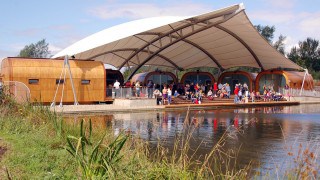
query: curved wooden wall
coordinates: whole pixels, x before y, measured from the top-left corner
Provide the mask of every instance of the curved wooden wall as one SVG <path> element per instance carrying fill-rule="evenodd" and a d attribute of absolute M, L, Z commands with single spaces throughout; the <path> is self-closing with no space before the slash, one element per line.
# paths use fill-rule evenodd
<path fill-rule="evenodd" d="M 57 85 L 56 81 L 60 78 L 64 62 L 63 60 L 44 59 L 28 58 L 5 58 L 2 63 L 2 73 L 3 71 L 5 81 L 17 81 L 22 82 L 29 87 L 31 94 L 31 102 L 39 102 L 48 103 L 52 102 L 56 91 Z M 96 61 L 85 61 L 69 60 L 70 67 L 72 74 L 77 97 L 79 103 L 105 101 L 105 69 L 103 63 Z M 72 103 L 74 102 L 72 89 L 68 71 L 67 71 L 64 91 L 63 102 L 66 103 Z M 63 84 L 60 83 L 56 98 L 56 102 L 60 102 L 62 89 Z M 38 83 L 34 84 L 28 83 L 33 79 L 38 80 Z M 90 84 L 82 84 L 83 80 L 89 80 Z"/>
<path fill-rule="evenodd" d="M 263 75 L 270 74 L 275 74 L 284 76 L 285 80 L 286 80 L 286 84 L 288 84 L 290 88 L 299 89 L 301 88 L 305 72 L 291 71 L 273 70 L 269 70 L 271 71 L 263 71 L 259 73 L 256 79 L 256 90 L 259 90 L 259 82 L 261 78 Z M 307 76 L 306 77 L 306 78 L 303 89 L 304 88 L 306 90 L 310 90 L 314 88 L 314 84 L 313 79 L 311 75 Z"/>

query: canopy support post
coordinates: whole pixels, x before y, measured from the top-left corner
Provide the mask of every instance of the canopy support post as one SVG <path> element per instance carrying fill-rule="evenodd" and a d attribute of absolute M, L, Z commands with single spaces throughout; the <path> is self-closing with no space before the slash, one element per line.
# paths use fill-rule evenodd
<path fill-rule="evenodd" d="M 302 95 L 302 91 L 304 86 L 306 75 L 309 74 L 308 71 L 308 69 L 304 69 L 305 71 L 305 72 L 302 84 L 300 92 L 300 97 Z"/>
<path fill-rule="evenodd" d="M 55 101 L 56 97 L 62 77 L 63 71 L 64 73 L 63 86 L 61 97 L 60 104 L 59 106 L 62 107 L 63 103 L 61 102 L 63 101 L 64 87 L 66 72 L 66 68 L 68 68 L 69 75 L 72 88 L 74 99 L 74 105 L 79 105 L 78 101 L 77 100 L 76 92 L 74 86 L 74 84 L 70 67 L 69 60 L 68 56 L 66 55 L 64 59 L 64 62 L 61 74 L 59 80 L 57 88 L 55 93 L 54 98 L 51 104 L 51 107 L 55 106 Z"/>
<path fill-rule="evenodd" d="M 78 101 L 77 100 L 76 92 L 74 86 L 74 84 L 71 71 L 69 61 L 68 56 L 65 56 L 65 60 L 64 60 L 68 68 L 69 73 L 70 77 L 70 81 L 71 81 L 72 88 L 74 99 L 74 105 L 79 105 Z"/>

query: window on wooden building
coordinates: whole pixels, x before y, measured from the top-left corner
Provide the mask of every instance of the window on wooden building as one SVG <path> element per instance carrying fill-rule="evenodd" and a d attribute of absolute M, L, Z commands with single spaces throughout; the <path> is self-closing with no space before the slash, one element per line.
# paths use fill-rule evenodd
<path fill-rule="evenodd" d="M 62 79 L 56 79 L 56 84 L 63 84 L 64 82 L 64 80 Z"/>
<path fill-rule="evenodd" d="M 87 85 L 90 84 L 90 80 L 81 80 L 81 84 L 83 85 Z"/>
<path fill-rule="evenodd" d="M 39 84 L 39 79 L 29 79 L 28 82 L 29 80 L 29 84 Z"/>

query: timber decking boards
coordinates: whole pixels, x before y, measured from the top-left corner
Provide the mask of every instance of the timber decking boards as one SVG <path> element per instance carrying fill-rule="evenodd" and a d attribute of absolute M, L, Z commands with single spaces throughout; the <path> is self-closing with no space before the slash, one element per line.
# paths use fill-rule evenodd
<path fill-rule="evenodd" d="M 210 108 L 229 107 L 232 108 L 240 108 L 238 107 L 246 108 L 262 106 L 278 106 L 295 105 L 299 105 L 300 103 L 296 101 L 272 101 L 268 102 L 260 101 L 261 102 L 257 102 L 251 103 L 253 102 L 245 103 L 240 103 L 236 104 L 232 102 L 222 102 L 210 103 L 192 104 L 176 104 L 164 105 L 166 109 L 175 108 L 181 108 L 185 107 L 198 108 L 196 109 L 203 108 L 203 109 Z"/>
<path fill-rule="evenodd" d="M 238 108 L 246 108 L 259 107 L 282 106 L 295 105 L 299 105 L 300 102 L 296 101 L 283 101 L 281 102 L 262 102 L 250 103 L 236 104 L 229 102 L 222 103 L 194 104 L 182 104 L 160 105 L 153 106 L 135 107 L 130 107 L 116 106 L 112 104 L 107 104 L 85 105 L 64 105 L 61 107 L 58 106 L 50 107 L 50 110 L 53 111 L 65 114 L 80 113 L 104 113 L 127 112 L 132 112 L 155 111 L 163 111 L 170 110 L 168 111 L 177 110 L 186 110 L 187 107 L 190 110 L 203 110 L 207 109 Z"/>

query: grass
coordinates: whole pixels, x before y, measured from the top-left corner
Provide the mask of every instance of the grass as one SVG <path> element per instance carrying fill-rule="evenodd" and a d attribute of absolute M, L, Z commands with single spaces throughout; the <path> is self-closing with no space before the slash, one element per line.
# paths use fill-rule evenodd
<path fill-rule="evenodd" d="M 2 171 L 0 179 L 6 178 L 23 179 L 33 179 L 34 177 L 54 179 L 67 178 L 67 179 L 76 177 L 75 173 L 76 165 L 68 154 L 64 148 L 65 140 L 56 132 L 60 132 L 54 126 L 53 120 L 59 120 L 58 116 L 50 112 L 47 108 L 40 106 L 36 107 L 28 103 L 24 104 L 19 104 L 16 102 L 9 96 L 2 94 L 0 98 L 2 101 L 0 105 L 0 142 L 1 146 L 5 146 L 7 150 L 1 159 L 1 163 Z M 8 174 L 3 171 L 7 170 Z"/>
<path fill-rule="evenodd" d="M 65 123 L 60 116 L 50 111 L 46 107 L 39 105 L 31 105 L 30 103 L 18 104 L 9 96 L 2 93 L 0 107 L 0 148 L 6 149 L 5 154 L 0 157 L 1 168 L 0 173 L 0 179 L 119 179 L 246 179 L 252 176 L 251 164 L 240 169 L 236 168 L 237 150 L 222 149 L 227 138 L 225 134 L 209 153 L 200 159 L 194 156 L 197 149 L 190 149 L 190 142 L 194 130 L 186 119 L 184 131 L 176 136 L 172 153 L 160 143 L 153 149 L 146 141 L 129 134 L 121 133 L 116 137 L 112 131 L 97 127 L 93 128 L 90 120 L 83 120 L 77 124 Z M 314 171 L 319 171 L 316 158 L 318 154 L 319 148 L 314 149 L 309 147 L 307 152 L 304 148 L 296 154 L 292 154 L 292 158 L 296 158 L 296 165 L 285 173 L 289 179 L 298 179 L 307 177 L 318 178 Z"/>
<path fill-rule="evenodd" d="M 184 135 L 178 135 L 173 154 L 159 144 L 154 152 L 149 151 L 150 147 L 147 142 L 136 137 L 122 134 L 116 137 L 111 131 L 99 129 L 92 130 L 91 121 L 83 121 L 77 125 L 70 125 L 64 124 L 61 117 L 54 113 L 49 111 L 46 107 L 39 105 L 31 105 L 30 103 L 20 104 L 16 102 L 9 96 L 2 94 L 2 102 L 0 105 L 0 128 L 1 146 L 6 147 L 7 151 L 1 160 L 2 171 L 1 178 L 28 179 L 75 179 L 79 178 L 86 179 L 100 179 L 104 178 L 119 179 L 201 179 L 227 177 L 234 177 L 240 174 L 245 178 L 245 173 L 240 172 L 222 174 L 222 172 L 214 172 L 209 166 L 212 156 L 217 149 L 213 149 L 211 154 L 206 157 L 204 161 L 196 161 L 187 155 L 190 150 L 189 143 L 191 136 L 190 131 L 186 139 Z"/>

